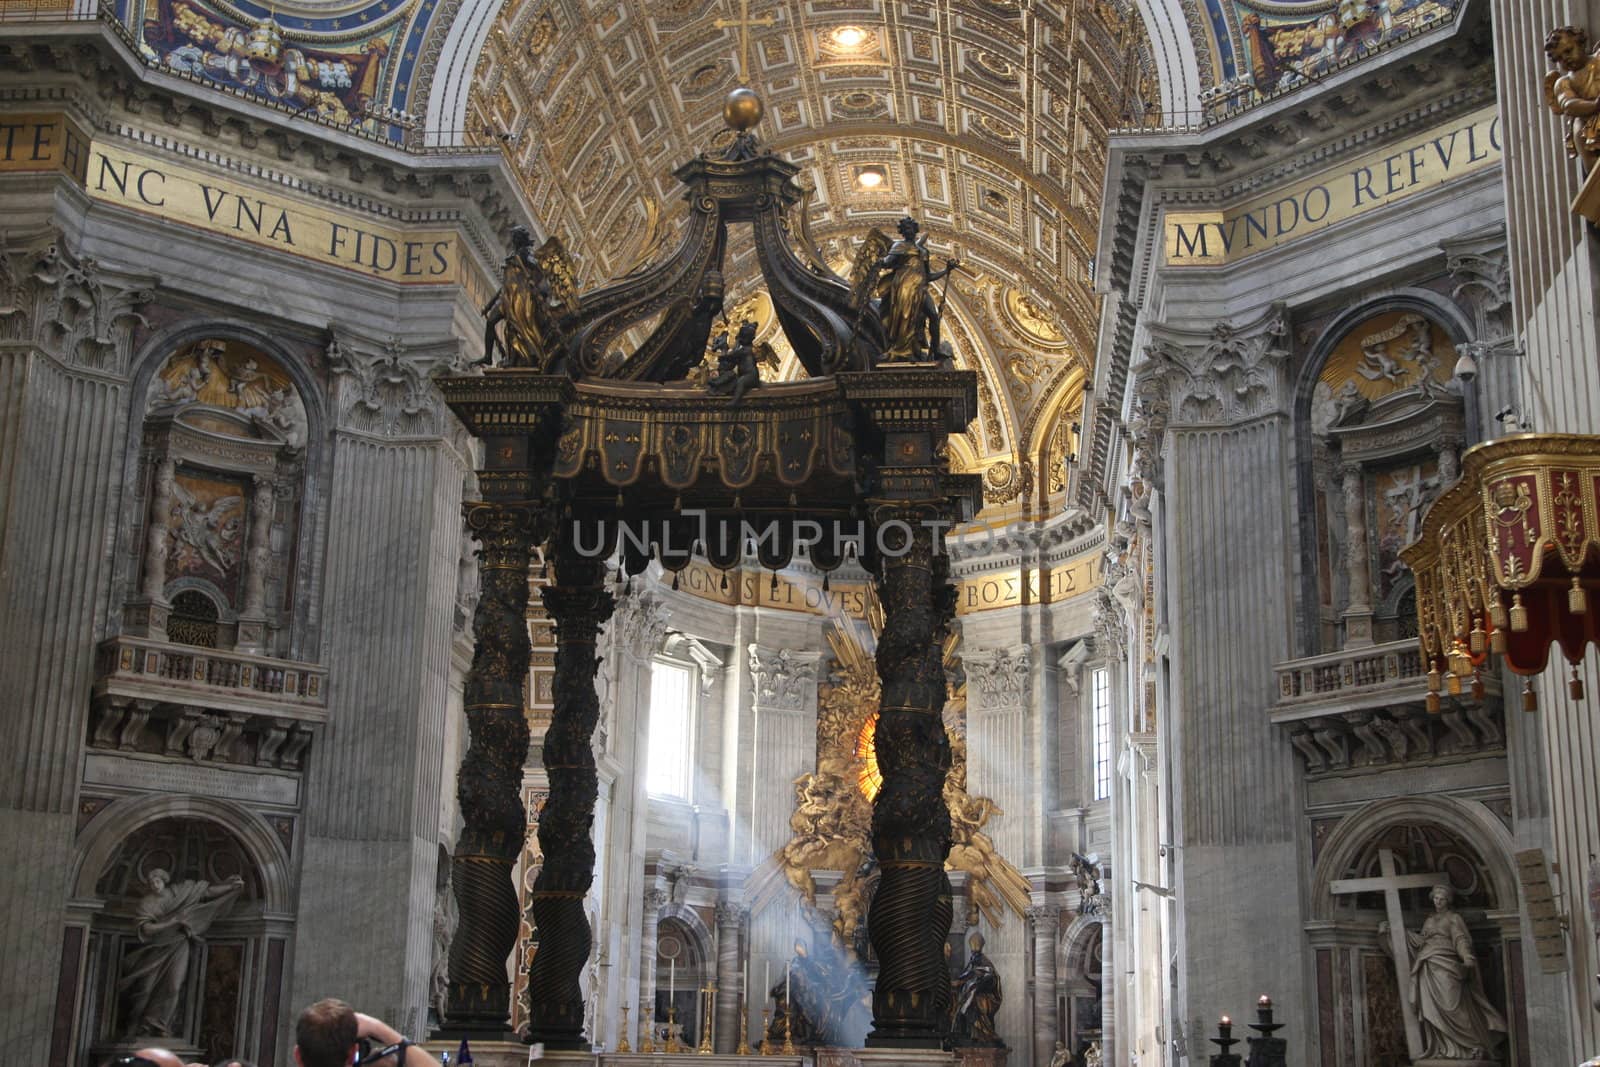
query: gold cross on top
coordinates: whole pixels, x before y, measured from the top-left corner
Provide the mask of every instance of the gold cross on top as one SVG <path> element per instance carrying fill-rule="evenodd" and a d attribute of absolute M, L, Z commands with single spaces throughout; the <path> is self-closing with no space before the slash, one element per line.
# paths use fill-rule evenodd
<path fill-rule="evenodd" d="M 719 18 L 714 21 L 714 27 L 718 29 L 738 27 L 740 37 L 740 56 L 739 83 L 746 86 L 750 83 L 749 70 L 749 28 L 753 26 L 770 27 L 776 24 L 776 19 L 770 15 L 755 19 L 750 18 L 750 0 L 740 0 L 741 14 L 740 19 L 729 19 Z"/>

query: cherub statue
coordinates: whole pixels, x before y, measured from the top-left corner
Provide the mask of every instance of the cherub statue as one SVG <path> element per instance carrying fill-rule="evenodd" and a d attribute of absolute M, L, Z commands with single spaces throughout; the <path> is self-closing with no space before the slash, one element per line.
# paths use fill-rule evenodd
<path fill-rule="evenodd" d="M 1559 68 L 1545 74 L 1545 93 L 1547 106 L 1567 121 L 1569 128 L 1566 144 L 1571 155 L 1581 159 L 1586 172 L 1593 167 L 1600 154 L 1600 57 L 1590 53 L 1588 33 L 1576 26 L 1564 26 L 1551 31 L 1545 42 L 1545 54 Z"/>
<path fill-rule="evenodd" d="M 760 384 L 760 377 L 756 359 L 755 342 L 758 327 L 756 322 L 747 320 L 741 325 L 734 343 L 730 350 L 726 333 L 713 342 L 713 351 L 717 354 L 718 372 L 707 382 L 707 391 L 714 395 L 732 395 L 732 404 L 737 407 L 748 390 Z"/>

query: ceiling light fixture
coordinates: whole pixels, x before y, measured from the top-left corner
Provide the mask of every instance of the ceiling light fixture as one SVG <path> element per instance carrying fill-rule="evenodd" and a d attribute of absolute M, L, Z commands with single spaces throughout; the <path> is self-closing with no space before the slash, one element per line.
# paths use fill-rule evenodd
<path fill-rule="evenodd" d="M 856 182 L 861 188 L 869 191 L 878 189 L 885 184 L 887 177 L 885 170 L 881 167 L 875 166 L 867 166 L 859 169 L 856 176 Z"/>
<path fill-rule="evenodd" d="M 832 36 L 834 43 L 843 48 L 852 49 L 859 47 L 867 38 L 867 31 L 859 27 L 853 26 L 845 26 L 833 31 Z"/>

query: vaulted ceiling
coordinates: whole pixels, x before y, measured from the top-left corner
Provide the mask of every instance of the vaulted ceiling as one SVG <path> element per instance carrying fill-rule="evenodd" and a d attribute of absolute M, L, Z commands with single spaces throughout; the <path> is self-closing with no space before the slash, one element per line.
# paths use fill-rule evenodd
<path fill-rule="evenodd" d="M 747 81 L 766 99 L 766 118 L 758 131 L 767 146 L 803 167 L 813 232 L 829 259 L 846 263 L 855 242 L 873 226 L 888 230 L 907 211 L 921 219 L 941 254 L 958 254 L 972 272 L 951 285 L 948 333 L 961 360 L 982 371 L 981 423 L 957 449 L 958 462 L 988 471 L 991 502 L 1045 498 L 1070 436 L 1070 423 L 1094 349 L 1099 313 L 1091 276 L 1108 129 L 1143 111 L 1157 90 L 1139 19 L 1119 0 L 1077 0 L 1047 4 L 1010 0 L 748 0 L 507 0 L 485 40 L 473 79 L 466 124 L 470 138 L 504 143 L 538 220 L 572 248 L 593 283 L 662 253 L 686 208 L 671 172 L 679 163 L 728 139 L 720 113 L 728 91 Z M 749 297 L 758 277 L 735 247 L 728 274 L 734 300 Z"/>

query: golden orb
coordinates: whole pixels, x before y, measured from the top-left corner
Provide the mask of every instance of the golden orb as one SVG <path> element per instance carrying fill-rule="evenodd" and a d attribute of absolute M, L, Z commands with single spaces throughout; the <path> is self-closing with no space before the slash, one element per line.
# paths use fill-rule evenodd
<path fill-rule="evenodd" d="M 724 109 L 724 118 L 728 126 L 739 131 L 748 130 L 759 123 L 764 113 L 764 105 L 759 95 L 753 90 L 747 87 L 740 87 L 733 90 L 727 98 Z"/>

